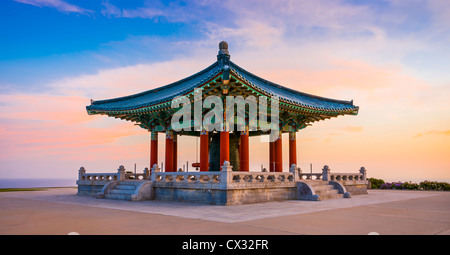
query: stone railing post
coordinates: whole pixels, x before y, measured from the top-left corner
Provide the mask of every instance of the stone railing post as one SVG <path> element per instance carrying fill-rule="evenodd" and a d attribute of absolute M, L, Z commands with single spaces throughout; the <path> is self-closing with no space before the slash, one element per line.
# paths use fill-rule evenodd
<path fill-rule="evenodd" d="M 330 170 L 328 166 L 326 165 L 325 165 L 322 170 L 322 180 L 325 181 L 329 181 L 330 179 Z"/>
<path fill-rule="evenodd" d="M 151 169 L 152 174 L 154 172 L 161 172 L 161 169 L 158 164 L 154 164 L 152 168 Z"/>
<path fill-rule="evenodd" d="M 232 166 L 231 166 L 229 161 L 224 161 L 224 163 L 222 167 L 221 165 L 220 180 L 220 186 L 224 188 L 225 188 L 229 185 L 228 184 L 232 182 Z"/>
<path fill-rule="evenodd" d="M 118 180 L 120 181 L 125 180 L 125 169 L 123 165 L 121 165 L 120 167 L 119 165 L 118 174 Z"/>
<path fill-rule="evenodd" d="M 297 168 L 296 164 L 292 164 L 289 170 L 292 174 L 293 173 L 294 178 L 294 182 L 298 181 L 300 177 L 300 170 L 301 172 L 300 168 Z"/>
<path fill-rule="evenodd" d="M 365 168 L 366 167 L 361 167 L 359 172 L 362 174 L 362 180 L 366 180 L 366 176 L 367 172 Z"/>
<path fill-rule="evenodd" d="M 143 180 L 145 180 L 149 179 L 150 174 L 150 170 L 146 167 L 143 172 L 144 176 L 142 177 L 144 177 Z"/>
<path fill-rule="evenodd" d="M 159 168 L 158 164 L 154 164 L 152 168 L 151 169 L 151 174 L 150 172 L 151 177 L 151 181 L 154 182 L 156 181 L 156 174 L 160 172 L 161 172 L 161 168 Z"/>
<path fill-rule="evenodd" d="M 84 167 L 80 167 L 79 171 L 77 172 L 79 172 L 79 176 L 78 180 L 82 180 L 82 177 L 84 173 L 85 175 L 86 171 Z"/>

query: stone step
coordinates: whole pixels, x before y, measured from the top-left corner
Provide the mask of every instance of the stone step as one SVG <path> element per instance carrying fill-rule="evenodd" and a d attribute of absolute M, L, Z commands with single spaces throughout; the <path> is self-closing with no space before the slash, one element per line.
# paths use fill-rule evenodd
<path fill-rule="evenodd" d="M 304 182 L 308 183 L 312 188 L 313 188 L 316 194 L 319 198 L 319 200 L 335 199 L 344 197 L 344 194 L 339 194 L 339 190 L 335 189 L 333 185 L 330 185 L 328 181 L 318 180 L 309 180 Z"/>
<path fill-rule="evenodd" d="M 336 189 L 323 189 L 321 190 L 315 190 L 316 194 L 336 194 L 340 192 Z"/>
<path fill-rule="evenodd" d="M 311 181 L 307 181 L 305 182 L 312 186 L 316 186 L 329 185 L 329 182 L 320 180 L 311 180 L 313 181 L 309 180 Z"/>
<path fill-rule="evenodd" d="M 327 185 L 328 183 L 328 181 L 318 180 L 302 180 L 302 181 L 306 182 L 311 185 Z"/>
<path fill-rule="evenodd" d="M 125 194 L 130 195 L 135 193 L 135 190 L 133 189 L 111 189 L 113 190 L 109 190 L 109 194 Z"/>
<path fill-rule="evenodd" d="M 333 185 L 329 185 L 327 184 L 325 185 L 312 185 L 312 186 L 316 192 L 319 191 L 333 190 L 334 189 Z"/>
<path fill-rule="evenodd" d="M 120 181 L 111 186 L 106 190 L 106 194 L 98 194 L 96 197 L 101 198 L 132 201 L 141 200 L 148 200 L 151 195 L 149 188 L 152 182 L 148 181 L 140 181 L 132 180 L 130 181 Z M 138 194 L 134 193 L 138 192 Z"/>
<path fill-rule="evenodd" d="M 317 195 L 319 196 L 319 200 L 325 200 L 330 199 L 343 198 L 343 194 L 339 194 L 339 192 L 337 189 L 333 189 L 334 188 L 330 189 L 323 189 L 315 190 Z M 333 186 L 331 185 L 330 185 L 331 187 Z"/>
<path fill-rule="evenodd" d="M 132 200 L 131 195 L 127 194 L 105 194 L 105 198 L 108 199 L 125 200 L 131 201 Z"/>
<path fill-rule="evenodd" d="M 121 185 L 136 186 L 140 185 L 143 181 L 139 181 L 135 180 L 135 181 L 133 180 L 129 180 L 131 181 L 120 181 L 118 182 L 120 186 Z"/>
<path fill-rule="evenodd" d="M 337 194 L 321 194 L 320 193 L 319 198 L 321 201 L 324 200 L 332 199 L 343 198 L 343 194 L 339 194 L 335 193 Z"/>
<path fill-rule="evenodd" d="M 136 188 L 137 187 L 133 185 L 129 185 L 119 184 L 120 185 L 116 185 L 114 188 L 114 189 L 121 190 L 135 190 Z"/>

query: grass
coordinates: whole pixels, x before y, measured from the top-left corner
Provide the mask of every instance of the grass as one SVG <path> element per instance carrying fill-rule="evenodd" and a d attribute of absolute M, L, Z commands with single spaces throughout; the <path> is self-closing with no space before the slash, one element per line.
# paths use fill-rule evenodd
<path fill-rule="evenodd" d="M 58 188 L 77 188 L 75 187 L 42 187 L 38 187 L 36 188 L 0 188 L 0 192 L 8 192 L 25 191 L 44 191 L 49 189 Z"/>

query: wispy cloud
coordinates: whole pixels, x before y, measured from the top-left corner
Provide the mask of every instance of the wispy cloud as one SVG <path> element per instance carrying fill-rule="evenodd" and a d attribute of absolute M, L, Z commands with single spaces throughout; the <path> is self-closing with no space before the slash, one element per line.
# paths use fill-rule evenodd
<path fill-rule="evenodd" d="M 182 4 L 177 2 L 169 3 L 164 3 L 161 1 L 144 1 L 143 6 L 133 8 L 125 7 L 121 7 L 119 4 L 115 5 L 107 1 L 102 3 L 103 7 L 100 11 L 102 15 L 112 18 L 132 18 L 151 19 L 157 21 L 163 19 L 169 22 L 189 22 L 201 20 L 205 17 L 205 11 L 203 7 L 211 6 L 197 1 L 189 1 Z"/>
<path fill-rule="evenodd" d="M 424 132 L 422 133 L 418 133 L 418 134 L 414 136 L 416 138 L 428 135 L 437 135 L 450 136 L 450 130 L 438 131 L 440 130 L 432 130 L 430 131 Z"/>
<path fill-rule="evenodd" d="M 150 19 L 154 19 L 158 17 L 167 17 L 171 16 L 169 12 L 162 10 L 164 9 L 149 6 L 145 7 L 140 7 L 131 9 L 129 8 L 121 8 L 108 2 L 103 2 L 102 4 L 104 8 L 101 11 L 102 15 L 109 17 L 116 18 L 137 18 Z"/>
<path fill-rule="evenodd" d="M 13 0 L 21 3 L 33 5 L 39 7 L 47 7 L 54 8 L 61 12 L 68 13 L 77 13 L 85 15 L 89 15 L 93 13 L 93 11 L 66 2 L 62 0 Z"/>

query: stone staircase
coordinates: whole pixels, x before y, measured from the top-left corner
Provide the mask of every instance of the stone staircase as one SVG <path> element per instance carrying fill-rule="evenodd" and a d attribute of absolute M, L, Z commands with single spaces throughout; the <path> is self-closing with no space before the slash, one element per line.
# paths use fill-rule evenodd
<path fill-rule="evenodd" d="M 343 198 L 343 194 L 339 194 L 339 190 L 335 189 L 333 185 L 329 184 L 327 181 L 323 181 L 319 180 L 321 181 L 310 181 L 311 186 L 314 188 L 315 193 L 319 196 L 319 200 L 325 200 L 330 199 Z"/>
<path fill-rule="evenodd" d="M 299 182 L 298 191 L 298 199 L 303 200 L 310 200 L 319 201 L 323 200 L 341 198 L 345 198 L 343 197 L 349 198 L 350 194 L 346 192 L 342 186 L 341 190 L 330 182 L 321 180 L 304 180 Z"/>
<path fill-rule="evenodd" d="M 132 180 L 127 181 L 118 181 L 107 184 L 103 190 L 103 192 L 96 197 L 101 198 L 120 200 L 136 201 L 141 200 L 147 200 L 151 198 L 151 181 Z"/>

